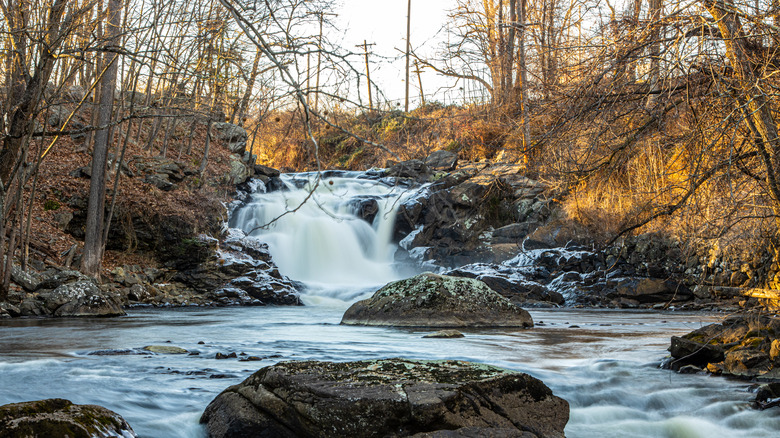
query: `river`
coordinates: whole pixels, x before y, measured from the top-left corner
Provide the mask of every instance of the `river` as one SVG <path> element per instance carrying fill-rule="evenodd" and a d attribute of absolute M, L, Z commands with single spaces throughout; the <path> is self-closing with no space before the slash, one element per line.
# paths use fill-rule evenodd
<path fill-rule="evenodd" d="M 347 326 L 338 323 L 349 304 L 389 280 L 403 276 L 393 266 L 394 243 L 390 241 L 394 208 L 400 200 L 416 193 L 348 176 L 315 182 L 310 175 L 284 177 L 285 191 L 258 193 L 232 216 L 230 223 L 267 242 L 282 272 L 310 287 L 303 297 L 305 307 L 131 309 L 126 317 L 107 319 L 34 319 L 0 320 L 0 404 L 59 397 L 81 404 L 100 404 L 121 414 L 142 438 L 193 438 L 206 436 L 198 421 L 206 405 L 222 390 L 241 381 L 259 368 L 284 360 L 319 360 L 342 361 L 377 358 L 456 359 L 487 363 L 531 374 L 540 379 L 571 404 L 571 418 L 566 429 L 567 437 L 775 437 L 780 429 L 780 409 L 757 411 L 750 408 L 750 384 L 702 375 L 682 375 L 658 368 L 672 337 L 717 320 L 719 315 L 572 309 L 530 310 L 537 327 L 530 329 L 464 329 L 464 339 L 423 339 L 430 330 Z M 355 195 L 365 200 L 368 194 L 379 201 L 372 225 L 355 219 Z M 149 345 L 169 345 L 186 349 L 190 354 L 152 354 L 141 349 Z M 256 228 L 292 209 L 298 209 L 266 229 Z M 236 358 L 216 359 L 217 353 L 236 353 Z M 297 208 L 313 188 L 318 189 L 303 207 Z M 241 361 L 252 355 L 260 361 Z"/>
<path fill-rule="evenodd" d="M 153 310 L 134 310 L 127 317 L 108 319 L 36 319 L 0 321 L 0 404 L 56 397 L 105 406 L 123 415 L 141 437 L 160 438 L 205 436 L 197 421 L 208 403 L 225 387 L 239 382 L 259 368 L 283 360 L 317 359 L 338 361 L 393 357 L 429 359 L 459 359 L 488 363 L 531 374 L 543 380 L 558 395 L 571 402 L 571 419 L 566 429 L 567 437 L 775 437 L 780 429 L 780 410 L 756 411 L 750 408 L 751 394 L 747 383 L 700 375 L 682 375 L 657 368 L 672 335 L 687 332 L 714 319 L 709 315 L 591 310 L 539 310 L 530 312 L 538 326 L 527 330 L 464 330 L 465 339 L 422 339 L 427 330 L 344 326 L 338 325 L 345 306 L 330 305 L 291 307 Z M 139 350 L 146 345 L 174 345 L 198 355 L 144 354 Z M 215 360 L 217 352 L 260 357 L 264 360 L 244 362 L 234 359 Z M 102 355 L 108 350 L 128 350 L 129 355 Z"/>

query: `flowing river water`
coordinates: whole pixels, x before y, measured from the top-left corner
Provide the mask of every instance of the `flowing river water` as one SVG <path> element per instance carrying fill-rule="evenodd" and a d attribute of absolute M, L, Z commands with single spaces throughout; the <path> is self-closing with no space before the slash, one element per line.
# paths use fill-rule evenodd
<path fill-rule="evenodd" d="M 309 285 L 302 307 L 134 309 L 126 317 L 107 319 L 25 319 L 0 321 L 0 404 L 57 397 L 104 406 L 121 414 L 141 437 L 205 437 L 197 421 L 208 403 L 225 387 L 236 384 L 261 367 L 283 360 L 322 360 L 341 361 L 376 358 L 458 359 L 488 363 L 528 373 L 541 379 L 571 405 L 571 418 L 565 432 L 570 437 L 776 437 L 780 428 L 780 409 L 758 411 L 751 409 L 748 383 L 700 375 L 682 375 L 659 369 L 671 336 L 685 333 L 717 319 L 717 315 L 570 309 L 531 310 L 536 326 L 529 330 L 499 329 L 464 330 L 465 339 L 422 339 L 431 330 L 344 326 L 338 324 L 348 305 L 385 282 L 405 274 L 393 270 L 389 223 L 399 197 L 414 196 L 412 192 L 350 176 L 321 181 L 314 196 L 300 210 L 319 224 L 308 224 L 303 215 L 286 215 L 268 230 L 254 228 L 299 205 L 314 183 L 288 177 L 288 190 L 254 195 L 249 204 L 234 213 L 231 223 L 268 242 L 282 272 Z M 367 227 L 353 219 L 354 197 L 366 191 L 381 200 L 374 224 Z M 192 354 L 151 354 L 140 349 L 148 345 L 169 345 L 184 348 Z M 237 358 L 218 360 L 215 354 L 236 352 Z M 330 237 L 336 246 L 319 245 Z M 240 361 L 252 355 L 261 361 Z"/>

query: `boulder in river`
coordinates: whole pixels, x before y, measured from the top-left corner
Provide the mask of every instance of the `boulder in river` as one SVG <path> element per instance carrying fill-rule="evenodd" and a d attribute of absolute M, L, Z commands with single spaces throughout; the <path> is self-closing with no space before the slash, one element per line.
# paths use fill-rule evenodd
<path fill-rule="evenodd" d="M 558 397 L 541 381 L 528 375 L 486 365 L 457 361 L 414 361 L 403 358 L 342 363 L 310 361 L 300 362 L 283 362 L 263 368 L 238 385 L 229 387 L 211 402 L 201 418 L 211 437 L 400 437 L 404 436 L 435 437 L 563 437 L 569 414 L 568 402 Z"/>
<path fill-rule="evenodd" d="M 0 406 L 0 438 L 25 437 L 62 437 L 85 438 L 121 437 L 126 438 L 137 437 L 126 421 L 118 414 L 105 408 L 94 405 L 77 405 L 67 400 L 61 399 L 48 399 L 44 400 L 10 404 Z"/>
<path fill-rule="evenodd" d="M 354 303 L 344 314 L 341 323 L 349 325 L 364 325 L 410 327 L 533 327 L 533 321 L 528 312 L 517 306 L 491 289 L 484 283 L 476 279 L 451 277 L 425 273 L 403 280 L 390 283 L 378 290 L 371 298 Z"/>

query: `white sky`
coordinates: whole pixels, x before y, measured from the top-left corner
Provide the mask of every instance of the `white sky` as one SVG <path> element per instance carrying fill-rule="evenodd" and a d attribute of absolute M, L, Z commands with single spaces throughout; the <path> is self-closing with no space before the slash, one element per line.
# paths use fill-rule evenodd
<path fill-rule="evenodd" d="M 404 99 L 404 78 L 405 60 L 402 52 L 405 48 L 407 5 L 407 0 L 339 0 L 344 5 L 337 9 L 339 16 L 333 20 L 339 30 L 344 32 L 343 43 L 345 48 L 362 53 L 362 49 L 354 47 L 365 40 L 376 45 L 371 48 L 371 80 L 378 84 L 388 99 Z M 432 40 L 447 21 L 447 12 L 455 6 L 454 0 L 412 0 L 411 21 L 411 45 L 422 53 L 431 54 L 438 48 L 439 42 Z M 439 86 L 452 84 L 454 80 L 441 78 L 432 72 L 427 72 L 422 75 L 423 86 L 426 95 L 433 94 Z M 420 95 L 416 76 L 412 73 L 411 77 L 410 97 L 415 98 Z M 388 58 L 396 59 L 392 64 Z"/>

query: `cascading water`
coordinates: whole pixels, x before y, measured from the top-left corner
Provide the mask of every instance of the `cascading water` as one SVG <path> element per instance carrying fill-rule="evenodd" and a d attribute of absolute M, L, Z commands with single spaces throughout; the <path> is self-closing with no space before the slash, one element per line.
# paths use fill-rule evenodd
<path fill-rule="evenodd" d="M 361 178 L 364 174 L 353 172 L 330 172 L 323 176 L 313 173 L 281 175 L 282 188 L 268 192 L 263 185 L 251 195 L 251 199 L 231 215 L 230 226 L 241 229 L 247 234 L 267 243 L 274 260 L 282 273 L 307 285 L 309 295 L 326 295 L 343 300 L 351 300 L 374 287 L 401 278 L 393 263 L 396 246 L 391 242 L 397 205 L 417 191 L 376 180 Z"/>

